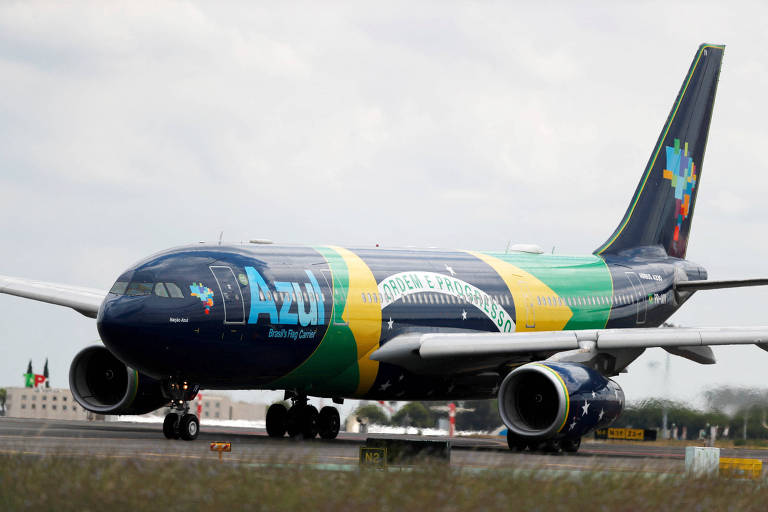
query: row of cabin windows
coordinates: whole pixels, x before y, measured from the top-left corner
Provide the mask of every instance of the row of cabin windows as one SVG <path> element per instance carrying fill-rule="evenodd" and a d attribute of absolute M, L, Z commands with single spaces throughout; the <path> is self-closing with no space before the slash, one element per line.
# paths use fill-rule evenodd
<path fill-rule="evenodd" d="M 610 306 L 617 305 L 625 305 L 634 303 L 632 297 L 628 295 L 621 294 L 614 297 L 602 296 L 580 296 L 564 297 L 538 296 L 537 301 L 539 306 L 578 306 L 601 305 L 606 305 Z"/>
<path fill-rule="evenodd" d="M 295 291 L 289 292 L 268 292 L 264 293 L 263 290 L 259 289 L 259 299 L 262 301 L 266 300 L 270 301 L 272 300 L 285 302 L 286 300 L 297 301 L 297 296 Z M 302 289 L 301 296 L 305 303 L 309 303 L 311 301 L 319 302 L 320 300 L 324 301 L 324 295 L 318 294 L 315 292 L 308 292 Z M 338 291 L 336 295 L 341 295 Z"/>
<path fill-rule="evenodd" d="M 432 293 L 422 293 L 411 294 L 400 297 L 404 303 L 415 304 L 466 304 L 489 305 L 493 302 L 507 306 L 511 305 L 511 297 L 506 295 L 494 296 L 473 296 L 469 297 Z M 368 293 L 362 292 L 361 298 L 364 303 L 373 303 L 384 302 L 385 297 L 377 293 Z M 393 297 L 386 297 L 388 301 L 393 300 Z"/>
<path fill-rule="evenodd" d="M 489 304 L 493 301 L 506 306 L 511 305 L 511 299 L 509 295 L 491 296 L 475 296 L 467 298 L 450 295 L 430 293 L 418 293 L 416 294 L 402 296 L 402 302 L 416 304 L 475 304 L 480 305 Z M 560 306 L 621 305 L 632 304 L 634 299 L 629 295 L 620 294 L 614 297 L 602 296 L 575 296 L 563 297 L 537 296 L 538 306 Z M 364 303 L 374 303 L 383 302 L 382 294 L 362 292 L 361 297 Z"/>

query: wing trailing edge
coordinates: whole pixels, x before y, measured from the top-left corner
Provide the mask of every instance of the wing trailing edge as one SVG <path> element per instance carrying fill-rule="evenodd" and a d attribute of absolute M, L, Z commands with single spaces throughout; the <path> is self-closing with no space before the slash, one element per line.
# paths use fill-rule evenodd
<path fill-rule="evenodd" d="M 714 355 L 708 347 L 720 345 L 755 345 L 764 350 L 768 350 L 768 326 L 752 327 L 672 328 L 645 328 L 566 331 L 528 332 L 503 334 L 491 333 L 434 333 L 401 335 L 389 341 L 371 355 L 371 359 L 397 365 L 417 373 L 427 373 L 451 371 L 471 371 L 496 367 L 515 361 L 522 361 L 526 358 L 546 358 L 560 354 L 574 353 L 593 354 L 631 351 L 638 356 L 645 348 L 660 347 L 674 354 L 704 364 L 714 364 Z"/>

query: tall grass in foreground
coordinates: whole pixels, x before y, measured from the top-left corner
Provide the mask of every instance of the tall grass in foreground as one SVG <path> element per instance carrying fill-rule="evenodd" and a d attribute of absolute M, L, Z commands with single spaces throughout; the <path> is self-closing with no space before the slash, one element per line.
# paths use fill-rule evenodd
<path fill-rule="evenodd" d="M 644 511 L 671 510 L 765 510 L 768 502 L 768 487 L 760 482 L 649 477 L 640 475 L 588 473 L 576 477 L 553 473 L 468 472 L 441 466 L 400 472 L 371 470 L 357 471 L 321 471 L 298 465 L 274 468 L 254 467 L 213 461 L 169 462 L 117 459 L 90 459 L 53 456 L 31 457 L 0 455 L 0 510 L 114 511 L 119 510 L 276 510 L 325 511 L 416 510 L 421 511 L 535 510 Z"/>

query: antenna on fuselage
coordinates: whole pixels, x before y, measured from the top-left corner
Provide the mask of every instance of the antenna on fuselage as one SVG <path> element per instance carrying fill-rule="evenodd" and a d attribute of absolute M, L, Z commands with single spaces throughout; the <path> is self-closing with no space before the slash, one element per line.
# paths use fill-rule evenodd
<path fill-rule="evenodd" d="M 223 235 L 224 231 L 221 231 L 218 238 L 218 245 L 221 246 L 222 242 Z"/>

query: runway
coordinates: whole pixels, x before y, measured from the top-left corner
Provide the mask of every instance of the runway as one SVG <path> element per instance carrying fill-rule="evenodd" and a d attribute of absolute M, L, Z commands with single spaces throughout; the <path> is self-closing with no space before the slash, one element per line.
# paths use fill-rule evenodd
<path fill-rule="evenodd" d="M 53 455 L 83 457 L 102 457 L 161 461 L 170 459 L 193 460 L 214 460 L 219 456 L 208 449 L 211 441 L 232 442 L 232 452 L 224 455 L 225 462 L 264 464 L 299 464 L 328 467 L 351 468 L 357 464 L 360 448 L 368 437 L 385 437 L 381 435 L 341 433 L 338 439 L 331 441 L 319 440 L 272 439 L 261 429 L 227 428 L 202 425 L 198 440 L 190 442 L 164 439 L 160 425 L 117 422 L 95 422 L 0 418 L 0 454 L 16 454 L 30 456 Z M 552 455 L 510 452 L 501 438 L 452 438 L 451 466 L 464 468 L 524 470 L 638 472 L 681 474 L 684 468 L 684 447 L 643 444 L 592 442 L 586 440 L 577 454 Z M 768 450 L 723 449 L 720 456 L 758 458 L 768 464 Z M 386 437 L 426 439 L 421 436 L 390 436 Z M 427 439 L 447 439 L 437 437 Z"/>

